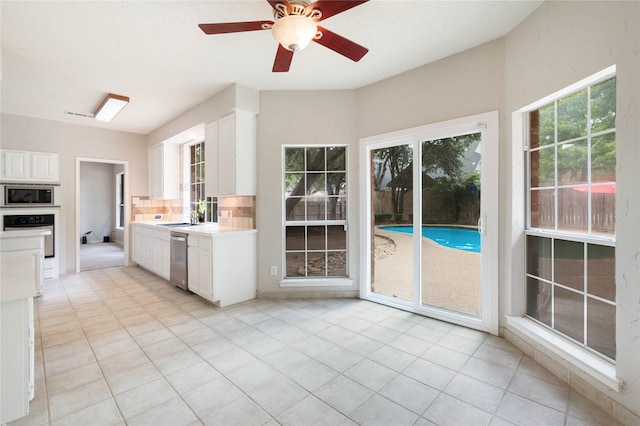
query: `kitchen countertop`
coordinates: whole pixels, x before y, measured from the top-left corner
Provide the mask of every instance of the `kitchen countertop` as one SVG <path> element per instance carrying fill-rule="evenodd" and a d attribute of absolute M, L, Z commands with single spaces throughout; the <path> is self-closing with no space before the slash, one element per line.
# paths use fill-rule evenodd
<path fill-rule="evenodd" d="M 221 226 L 217 224 L 203 224 L 195 225 L 173 226 L 169 227 L 164 225 L 175 222 L 143 221 L 133 221 L 131 225 L 141 225 L 148 228 L 165 230 L 168 232 L 174 231 L 198 235 L 219 235 L 243 233 L 257 233 L 257 229 L 250 229 Z"/>
<path fill-rule="evenodd" d="M 0 233 L 0 239 L 11 238 L 19 238 L 34 237 L 50 235 L 52 231 L 45 229 L 30 229 L 32 230 L 24 229 L 26 230 L 2 231 Z"/>

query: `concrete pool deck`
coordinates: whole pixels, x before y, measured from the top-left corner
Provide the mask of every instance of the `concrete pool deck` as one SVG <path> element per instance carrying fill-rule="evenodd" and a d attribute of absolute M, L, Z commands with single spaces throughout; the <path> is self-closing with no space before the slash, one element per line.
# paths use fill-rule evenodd
<path fill-rule="evenodd" d="M 479 316 L 481 312 L 481 254 L 445 247 L 427 238 L 422 237 L 422 262 L 423 278 L 422 283 L 423 303 L 469 314 Z M 413 235 L 376 228 L 375 233 L 377 237 L 375 242 L 376 246 L 385 243 L 385 238 L 395 242 L 395 252 L 375 261 L 373 292 L 405 300 L 413 300 Z"/>

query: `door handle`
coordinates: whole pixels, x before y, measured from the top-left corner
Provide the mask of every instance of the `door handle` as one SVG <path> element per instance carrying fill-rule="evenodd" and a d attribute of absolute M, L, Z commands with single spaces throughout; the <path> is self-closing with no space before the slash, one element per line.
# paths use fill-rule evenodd
<path fill-rule="evenodd" d="M 479 218 L 477 223 L 478 231 L 481 235 L 486 235 L 485 218 L 481 216 Z"/>

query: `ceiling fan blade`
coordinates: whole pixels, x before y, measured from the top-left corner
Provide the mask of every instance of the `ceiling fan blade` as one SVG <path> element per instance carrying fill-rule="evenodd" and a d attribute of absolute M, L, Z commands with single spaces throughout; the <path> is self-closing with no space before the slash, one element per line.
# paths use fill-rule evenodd
<path fill-rule="evenodd" d="M 288 0 L 267 0 L 274 10 L 279 11 L 279 9 L 275 6 L 279 3 L 280 3 L 286 6 L 288 14 L 289 13 L 290 13 L 292 8 Z"/>
<path fill-rule="evenodd" d="M 305 7 L 305 13 L 310 13 L 313 9 L 317 9 L 321 11 L 323 15 L 316 21 L 321 21 L 335 15 L 345 11 L 368 1 L 369 0 L 319 0 Z"/>
<path fill-rule="evenodd" d="M 216 34 L 240 32 L 252 31 L 268 29 L 273 25 L 274 21 L 253 21 L 249 22 L 241 22 L 219 23 L 200 24 L 198 25 L 205 34 Z M 268 25 L 267 29 L 262 25 Z"/>
<path fill-rule="evenodd" d="M 282 46 L 283 45 L 278 44 L 278 48 L 275 59 L 273 67 L 272 72 L 288 72 L 291 64 L 294 52 L 287 49 Z"/>
<path fill-rule="evenodd" d="M 320 38 L 314 38 L 313 41 L 326 47 L 356 62 L 360 60 L 368 51 L 368 49 L 360 45 L 326 29 L 322 27 L 318 26 L 318 31 L 322 34 Z"/>

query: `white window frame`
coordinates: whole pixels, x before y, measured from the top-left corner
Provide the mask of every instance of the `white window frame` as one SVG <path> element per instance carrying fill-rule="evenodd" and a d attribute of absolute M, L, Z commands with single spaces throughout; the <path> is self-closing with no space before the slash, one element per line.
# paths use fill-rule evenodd
<path fill-rule="evenodd" d="M 350 246 L 349 242 L 350 238 L 349 233 L 349 205 L 352 199 L 349 195 L 350 189 L 349 156 L 349 146 L 345 144 L 304 144 L 294 145 L 283 145 L 281 155 L 281 168 L 282 186 L 281 190 L 282 204 L 282 262 L 281 269 L 283 272 L 283 279 L 279 281 L 280 287 L 350 287 L 353 285 L 353 280 L 350 276 Z M 346 193 L 347 206 L 346 219 L 340 220 L 286 221 L 285 174 L 285 152 L 287 148 L 329 148 L 331 147 L 339 147 L 345 149 L 345 175 L 347 192 Z M 286 225 L 314 226 L 315 225 L 344 225 L 346 232 L 346 277 L 323 277 L 319 276 L 305 277 L 286 277 Z"/>
<path fill-rule="evenodd" d="M 197 141 L 182 144 L 180 149 L 182 168 L 181 166 L 182 176 L 182 180 L 181 195 L 184 214 L 184 221 L 190 221 L 194 203 L 191 199 L 191 169 L 192 165 L 191 160 L 191 147 L 195 145 L 202 144 L 206 152 L 207 146 L 205 140 L 197 140 Z M 205 222 L 218 223 L 218 201 L 217 197 L 210 197 L 206 196 L 206 172 L 205 174 L 205 182 L 203 183 L 205 198 L 207 205 L 207 212 L 205 215 Z M 202 159 L 203 168 L 206 163 L 206 159 Z"/>
<path fill-rule="evenodd" d="M 361 256 L 360 291 L 361 297 L 401 309 L 497 335 L 499 331 L 498 266 L 498 164 L 499 116 L 497 111 L 488 112 L 368 137 L 360 139 L 360 209 L 362 217 L 360 221 Z M 381 297 L 371 291 L 371 241 L 369 229 L 370 218 L 370 184 L 371 168 L 369 158 L 370 150 L 401 144 L 413 144 L 414 164 L 420 164 L 422 141 L 448 137 L 459 134 L 483 132 L 482 155 L 482 216 L 479 223 L 482 234 L 482 252 L 492 256 L 484 256 L 482 273 L 482 317 L 476 317 L 421 305 L 416 301 L 406 302 L 395 298 Z M 413 262 L 414 272 L 414 294 L 419 294 L 421 267 L 422 247 L 420 238 L 415 238 L 413 252 L 417 259 Z M 420 217 L 421 191 L 414 191 L 414 217 Z M 414 187 L 419 187 L 421 182 L 418 174 L 414 174 Z M 420 235 L 419 222 L 414 221 L 414 235 Z"/>
<path fill-rule="evenodd" d="M 574 366 L 610 388 L 618 392 L 623 388 L 624 382 L 616 376 L 616 365 L 575 343 L 540 325 L 533 320 L 526 317 L 526 266 L 525 261 L 526 247 L 525 238 L 527 225 L 525 220 L 526 216 L 528 193 L 527 188 L 522 184 L 527 172 L 527 168 L 524 153 L 528 138 L 528 123 L 527 114 L 560 98 L 565 97 L 586 87 L 616 76 L 616 66 L 614 65 L 603 70 L 543 98 L 512 113 L 512 194 L 512 232 L 508 241 L 512 247 L 510 279 L 511 303 L 510 313 L 506 317 L 508 328 L 519 338 L 531 341 L 561 360 Z"/>
<path fill-rule="evenodd" d="M 124 171 L 116 174 L 116 192 L 115 219 L 116 217 L 115 228 L 118 229 L 124 229 L 124 223 L 126 220 L 126 216 L 124 213 L 126 203 L 124 198 L 125 194 L 123 194 L 124 184 Z M 121 216 L 121 206 L 123 209 L 123 213 Z M 121 221 L 124 222 L 122 226 L 119 225 Z M 119 202 L 122 201 L 122 203 Z"/>

